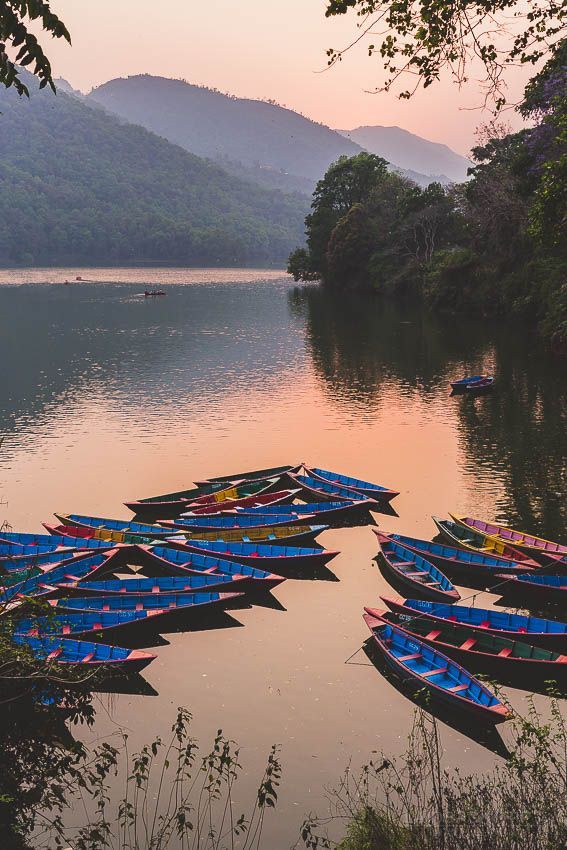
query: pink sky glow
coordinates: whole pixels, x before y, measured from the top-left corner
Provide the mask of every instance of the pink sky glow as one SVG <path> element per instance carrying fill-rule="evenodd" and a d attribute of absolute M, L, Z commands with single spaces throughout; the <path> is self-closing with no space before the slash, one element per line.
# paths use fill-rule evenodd
<path fill-rule="evenodd" d="M 349 129 L 366 124 L 397 125 L 434 141 L 446 143 L 465 155 L 475 140 L 475 129 L 491 117 L 480 109 L 482 94 L 479 84 L 472 81 L 460 90 L 448 77 L 409 101 L 399 100 L 394 93 L 368 94 L 384 80 L 379 60 L 369 58 L 363 46 L 351 52 L 335 68 L 325 71 L 327 47 L 343 48 L 356 33 L 356 17 L 324 18 L 324 0 L 170 0 L 166 4 L 149 0 L 56 0 L 51 6 L 70 27 L 73 47 L 58 42 L 44 43 L 49 49 L 55 75 L 65 77 L 73 86 L 83 91 L 115 77 L 144 73 L 184 79 L 244 97 L 270 99 L 335 128 Z M 530 71 L 513 69 L 509 75 L 509 100 L 518 100 Z M 503 118 L 516 128 L 521 122 L 511 109 Z"/>

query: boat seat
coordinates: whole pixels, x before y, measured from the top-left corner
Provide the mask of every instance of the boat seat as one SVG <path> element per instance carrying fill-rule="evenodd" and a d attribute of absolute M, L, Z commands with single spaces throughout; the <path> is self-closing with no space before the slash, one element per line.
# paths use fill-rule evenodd
<path fill-rule="evenodd" d="M 415 654 L 411 654 L 404 656 L 398 657 L 397 661 L 403 662 L 420 658 L 422 655 L 422 653 L 413 653 Z"/>
<path fill-rule="evenodd" d="M 438 581 L 432 581 L 434 580 L 426 582 L 427 586 L 432 586 L 441 587 L 441 583 Z"/>
<path fill-rule="evenodd" d="M 477 642 L 476 638 L 467 638 L 459 648 L 464 650 L 468 650 L 472 648 L 476 643 Z"/>
<path fill-rule="evenodd" d="M 60 655 L 62 651 L 62 647 L 58 647 L 50 653 L 48 655 L 46 659 L 48 661 L 54 660 L 55 659 Z"/>
<path fill-rule="evenodd" d="M 428 575 L 428 571 L 415 571 L 417 572 L 412 572 L 406 573 L 404 574 L 408 577 L 414 577 Z"/>
<path fill-rule="evenodd" d="M 462 684 L 460 685 L 456 685 L 449 688 L 448 689 L 449 691 L 453 693 L 457 693 L 464 690 L 467 690 L 469 686 L 468 684 Z"/>
<path fill-rule="evenodd" d="M 498 652 L 498 656 L 501 657 L 507 657 L 511 655 L 513 650 L 513 649 L 509 647 L 504 648 Z"/>
<path fill-rule="evenodd" d="M 94 652 L 92 652 L 86 655 L 81 659 L 81 663 L 86 663 L 90 661 L 94 656 Z"/>
<path fill-rule="evenodd" d="M 421 674 L 424 677 L 431 677 L 435 675 L 447 672 L 448 668 L 447 666 L 443 666 L 445 667 L 441 667 L 431 670 L 432 671 L 427 671 Z"/>
<path fill-rule="evenodd" d="M 425 637 L 425 639 L 434 640 L 442 634 L 441 630 L 431 630 Z"/>
<path fill-rule="evenodd" d="M 392 564 L 396 567 L 413 566 L 415 566 L 415 561 L 397 561 Z"/>

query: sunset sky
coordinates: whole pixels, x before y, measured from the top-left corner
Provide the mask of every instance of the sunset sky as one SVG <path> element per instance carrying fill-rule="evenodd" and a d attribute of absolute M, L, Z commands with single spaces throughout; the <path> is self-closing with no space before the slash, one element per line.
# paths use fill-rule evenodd
<path fill-rule="evenodd" d="M 145 73 L 181 78 L 248 98 L 270 98 L 332 127 L 349 129 L 364 124 L 398 125 L 434 141 L 444 142 L 465 155 L 474 141 L 475 128 L 491 117 L 479 108 L 483 98 L 477 81 L 460 90 L 447 78 L 409 102 L 398 100 L 393 93 L 368 94 L 384 80 L 378 60 L 370 59 L 363 47 L 351 52 L 338 67 L 325 71 L 327 47 L 341 48 L 357 33 L 355 16 L 325 20 L 323 0 L 205 0 L 170 0 L 166 4 L 148 0 L 55 0 L 51 7 L 63 18 L 72 33 L 73 47 L 57 42 L 47 43 L 56 76 L 65 77 L 75 87 L 85 91 L 114 77 Z M 509 99 L 518 99 L 529 72 L 515 70 L 510 75 Z M 519 127 L 518 117 L 510 110 L 504 120 Z"/>

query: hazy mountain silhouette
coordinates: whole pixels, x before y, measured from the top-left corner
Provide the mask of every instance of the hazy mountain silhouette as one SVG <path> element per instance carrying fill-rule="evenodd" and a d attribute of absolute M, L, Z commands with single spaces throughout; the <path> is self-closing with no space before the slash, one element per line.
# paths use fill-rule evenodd
<path fill-rule="evenodd" d="M 466 158 L 456 153 L 445 144 L 435 143 L 395 126 L 363 126 L 347 131 L 339 131 L 342 135 L 370 152 L 381 156 L 403 169 L 408 169 L 429 175 L 441 177 L 441 182 L 451 181 L 460 182 L 466 179 L 468 166 L 472 165 Z"/>
<path fill-rule="evenodd" d="M 60 88 L 56 97 L 48 91 L 38 92 L 34 79 L 26 73 L 31 93 L 30 100 L 0 86 L 0 214 L 4 223 L 0 235 L 0 264 L 35 264 L 165 262 L 173 264 L 240 265 L 250 263 L 282 262 L 292 248 L 303 240 L 303 219 L 309 203 L 302 195 L 288 196 L 231 176 L 217 166 L 141 128 L 126 123 Z"/>
<path fill-rule="evenodd" d="M 329 165 L 341 155 L 355 155 L 361 151 L 361 146 L 328 127 L 275 103 L 239 98 L 182 81 L 148 75 L 141 75 L 111 80 L 92 91 L 87 98 L 130 122 L 139 124 L 196 154 L 217 161 L 228 171 L 271 187 L 311 193 L 317 180 L 323 176 Z M 407 176 L 424 186 L 432 180 L 414 168 Z M 388 159 L 397 171 L 403 164 L 390 155 Z"/>

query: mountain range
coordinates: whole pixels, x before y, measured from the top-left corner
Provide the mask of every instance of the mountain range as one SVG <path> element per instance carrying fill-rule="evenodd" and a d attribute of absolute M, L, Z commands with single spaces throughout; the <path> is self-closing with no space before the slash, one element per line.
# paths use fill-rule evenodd
<path fill-rule="evenodd" d="M 96 103 L 125 120 L 142 126 L 195 154 L 216 160 L 224 169 L 247 179 L 284 190 L 311 193 L 316 182 L 340 155 L 352 156 L 364 149 L 385 157 L 394 169 L 424 186 L 436 178 L 444 183 L 465 179 L 468 161 L 445 146 L 437 144 L 398 128 L 361 128 L 348 132 L 339 132 L 275 103 L 239 98 L 182 81 L 147 75 L 139 75 L 112 80 L 94 89 L 87 97 L 87 101 Z"/>
<path fill-rule="evenodd" d="M 39 91 L 32 75 L 25 74 L 31 95 L 29 100 L 0 85 L 0 214 L 3 224 L 0 234 L 0 265 L 85 264 L 172 263 L 182 265 L 234 265 L 283 263 L 290 250 L 303 241 L 303 220 L 310 202 L 304 195 L 287 195 L 232 176 L 210 161 L 202 159 L 139 126 L 129 124 L 60 89 L 57 95 Z"/>
<path fill-rule="evenodd" d="M 358 128 L 345 135 L 277 104 L 238 98 L 176 80 L 145 75 L 113 80 L 84 95 L 59 80 L 57 96 L 39 91 L 34 77 L 22 69 L 31 93 L 29 101 L 0 86 L 0 213 L 4 225 L 0 233 L 0 265 L 169 263 L 183 265 L 211 265 L 282 264 L 291 250 L 304 240 L 304 220 L 314 185 L 340 155 L 355 155 L 365 148 L 388 159 L 392 167 L 424 186 L 434 178 L 419 169 L 429 169 L 444 181 L 463 178 L 467 162 L 449 149 L 396 128 Z"/>

